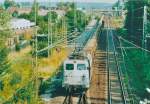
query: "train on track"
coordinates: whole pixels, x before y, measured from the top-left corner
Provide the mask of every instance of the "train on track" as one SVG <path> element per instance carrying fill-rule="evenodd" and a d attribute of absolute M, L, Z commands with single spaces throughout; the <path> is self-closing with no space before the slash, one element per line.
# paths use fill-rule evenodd
<path fill-rule="evenodd" d="M 79 51 L 77 52 L 72 53 L 68 58 L 68 59 L 65 60 L 63 64 L 63 70 L 64 68 L 63 75 L 63 79 L 62 86 L 66 88 L 72 87 L 75 88 L 88 89 L 90 87 L 90 83 L 92 75 L 92 61 L 93 55 L 91 51 L 92 49 L 93 51 L 93 48 L 91 48 L 90 51 L 86 51 L 89 50 L 89 49 L 88 49 L 82 48 L 80 52 Z M 85 32 L 89 32 L 88 31 L 90 32 L 86 34 L 83 33 L 83 36 L 90 35 L 89 37 L 91 37 L 85 41 L 92 40 L 93 35 L 97 30 L 98 26 L 100 26 L 100 28 L 103 24 L 103 20 L 102 22 L 103 16 L 102 18 L 99 22 L 95 20 L 91 21 L 87 26 Z M 79 41 L 76 42 L 82 42 L 79 44 L 85 45 L 83 40 L 85 40 L 85 38 L 81 39 L 79 37 Z M 93 43 L 95 43 L 94 45 L 97 43 L 95 42 Z M 97 46 L 92 46 L 95 47 Z M 95 38 L 94 40 L 96 40 Z"/>
<path fill-rule="evenodd" d="M 90 85 L 91 73 L 90 75 L 92 68 L 91 70 L 92 66 L 91 68 L 92 64 L 92 56 L 90 54 L 80 53 L 73 53 L 66 61 L 65 59 L 64 66 L 64 74 L 63 87 L 70 87 L 70 86 L 78 88 L 89 88 L 90 86 Z"/>

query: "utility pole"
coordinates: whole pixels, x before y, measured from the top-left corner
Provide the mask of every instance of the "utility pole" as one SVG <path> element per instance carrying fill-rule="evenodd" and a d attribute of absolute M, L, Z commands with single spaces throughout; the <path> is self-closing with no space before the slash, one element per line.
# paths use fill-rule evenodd
<path fill-rule="evenodd" d="M 134 9 L 133 5 L 133 1 L 131 1 L 131 19 L 130 24 L 131 22 L 131 27 L 130 36 L 133 36 L 133 28 L 134 16 L 134 10 L 132 9 Z"/>
<path fill-rule="evenodd" d="M 147 49 L 147 6 L 144 6 L 144 10 L 143 21 L 143 35 L 142 44 L 142 48 Z M 145 52 L 144 55 L 146 55 Z"/>
<path fill-rule="evenodd" d="M 34 95 L 35 94 L 33 99 L 35 100 L 33 102 L 36 104 L 37 104 L 38 98 L 38 52 L 37 54 L 38 49 L 38 45 L 37 30 L 37 12 L 38 14 L 37 6 L 37 2 L 38 1 L 34 0 L 34 5 L 33 3 L 35 13 L 34 14 L 35 28 L 34 40 L 33 47 L 33 54 L 32 52 L 33 56 L 32 55 L 33 59 L 33 67 L 32 65 L 33 69 L 33 75 L 34 81 L 33 79 L 34 83 L 34 89 L 35 87 L 34 91 Z M 34 55 L 35 53 L 35 57 Z"/>
<path fill-rule="evenodd" d="M 48 46 L 51 45 L 51 47 L 53 43 L 52 40 L 53 42 L 52 29 L 52 21 L 51 16 L 52 18 L 51 11 L 51 0 L 49 2 L 49 7 L 48 20 Z M 48 56 L 49 58 L 49 53 L 50 49 L 48 47 Z M 52 49 L 51 52 L 52 54 Z"/>
<path fill-rule="evenodd" d="M 120 0 L 118 0 L 117 11 L 117 16 L 121 15 L 120 14 L 119 9 L 120 11 Z"/>
<path fill-rule="evenodd" d="M 73 33 L 74 36 L 72 37 L 76 38 L 77 34 L 76 31 L 77 33 L 77 17 L 76 6 L 76 2 L 77 1 L 73 0 L 73 2 L 74 8 L 73 6 L 74 12 L 74 35 Z M 75 50 L 77 48 L 76 45 L 76 41 L 74 39 L 74 44 Z"/>
<path fill-rule="evenodd" d="M 48 19 L 48 44 L 47 44 L 49 47 L 50 41 L 50 0 L 49 2 L 49 6 Z M 49 53 L 50 49 L 48 48 L 47 55 L 48 53 L 48 57 L 49 57 Z"/>
<path fill-rule="evenodd" d="M 48 46 L 51 45 L 52 47 L 53 43 L 53 38 L 52 25 L 52 15 L 51 4 L 51 0 L 49 0 L 49 8 L 48 21 Z M 49 56 L 49 50 L 50 52 L 51 51 L 50 53 L 52 54 L 52 49 L 50 50 L 50 49 L 49 47 L 48 49 L 48 58 Z"/>
<path fill-rule="evenodd" d="M 67 30 L 67 26 L 65 16 L 62 18 L 62 25 L 63 35 L 62 33 L 63 37 L 64 39 L 65 37 L 65 45 L 67 45 L 67 32 L 68 34 Z"/>

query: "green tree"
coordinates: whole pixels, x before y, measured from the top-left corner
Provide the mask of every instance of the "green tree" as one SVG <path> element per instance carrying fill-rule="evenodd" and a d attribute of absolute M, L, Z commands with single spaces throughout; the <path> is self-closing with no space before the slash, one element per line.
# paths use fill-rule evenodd
<path fill-rule="evenodd" d="M 5 0 L 4 3 L 5 9 L 9 9 L 8 8 L 16 5 L 14 1 L 12 0 Z"/>
<path fill-rule="evenodd" d="M 79 30 L 77 31 L 83 31 L 83 30 L 85 26 L 87 21 L 87 17 L 86 17 L 85 13 L 81 12 L 83 11 L 75 10 L 71 10 L 67 12 L 66 15 L 68 25 L 68 29 L 70 29 L 67 31 L 75 30 L 73 29 L 76 28 Z"/>
<path fill-rule="evenodd" d="M 3 11 L 1 11 L 0 14 L 0 38 L 1 36 L 0 41 L 0 67 L 1 65 L 0 70 L 0 77 L 4 76 L 9 70 L 9 63 L 7 59 L 8 51 L 6 47 L 7 36 L 8 37 L 10 33 L 10 30 L 8 26 L 8 24 L 9 26 L 8 21 L 10 21 L 10 16 L 7 12 Z"/>
<path fill-rule="evenodd" d="M 61 9 L 64 8 L 64 3 L 63 2 L 59 2 L 58 4 L 57 2 L 57 7 Z"/>
<path fill-rule="evenodd" d="M 12 15 L 14 17 L 18 17 L 18 11 L 14 11 Z"/>
<path fill-rule="evenodd" d="M 58 17 L 57 13 L 54 11 L 50 11 L 52 12 L 48 12 L 48 13 L 45 17 L 44 15 L 44 19 L 47 23 L 49 17 L 50 20 L 51 18 L 51 22 L 55 23 Z"/>
<path fill-rule="evenodd" d="M 36 0 L 34 0 L 34 1 L 31 12 L 30 13 L 30 19 L 33 21 L 35 21 L 35 17 L 39 17 L 38 16 L 39 5 L 37 1 L 36 3 Z"/>
<path fill-rule="evenodd" d="M 112 9 L 116 9 L 114 8 L 119 6 L 119 1 L 117 1 L 112 7 Z"/>
<path fill-rule="evenodd" d="M 125 28 L 126 28 L 128 33 L 128 37 L 129 39 L 134 41 L 136 44 L 141 45 L 142 43 L 141 44 L 142 40 L 141 42 L 142 37 L 143 21 L 143 16 L 144 6 L 147 5 L 147 0 L 140 0 L 136 1 L 132 0 L 128 0 L 130 1 L 126 2 L 126 9 L 128 10 L 126 19 L 125 24 Z"/>
<path fill-rule="evenodd" d="M 75 3 L 67 2 L 65 3 L 61 2 L 57 4 L 57 6 L 58 8 L 68 10 L 75 9 L 76 7 Z"/>

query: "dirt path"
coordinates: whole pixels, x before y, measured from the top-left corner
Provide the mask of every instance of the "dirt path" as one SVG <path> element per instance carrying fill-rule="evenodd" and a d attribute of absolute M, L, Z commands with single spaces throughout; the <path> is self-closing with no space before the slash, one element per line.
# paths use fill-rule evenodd
<path fill-rule="evenodd" d="M 91 104 L 106 104 L 107 102 L 107 77 L 106 62 L 106 53 L 99 50 L 97 50 L 95 54 L 93 69 L 91 84 L 90 88 L 87 93 L 87 98 L 88 96 L 89 102 Z"/>

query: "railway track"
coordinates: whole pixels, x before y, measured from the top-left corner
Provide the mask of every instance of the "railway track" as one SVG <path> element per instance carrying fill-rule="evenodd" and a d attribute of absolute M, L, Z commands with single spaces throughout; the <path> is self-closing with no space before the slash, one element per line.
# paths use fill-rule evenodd
<path fill-rule="evenodd" d="M 108 23 L 107 38 L 107 66 L 108 72 L 107 76 L 108 80 L 108 104 L 127 104 L 127 101 L 125 93 L 125 88 L 124 88 L 122 79 L 121 70 L 119 65 L 119 61 L 118 56 L 115 45 L 114 40 L 113 34 L 112 30 L 109 25 L 109 21 Z"/>
<path fill-rule="evenodd" d="M 63 104 L 88 104 L 88 101 L 87 100 L 86 92 L 84 91 L 84 92 L 82 92 L 78 95 L 78 97 L 76 97 L 76 100 L 74 96 L 73 90 L 69 89 L 67 94 L 63 102 Z M 76 96 L 77 96 L 77 95 Z M 74 99 L 75 99 L 75 100 Z"/>
<path fill-rule="evenodd" d="M 103 39 L 99 41 L 101 42 L 98 44 L 100 48 L 97 48 L 93 61 L 93 69 L 91 82 L 89 90 L 85 94 L 83 98 L 83 96 L 79 98 L 81 102 L 82 101 L 85 101 L 81 103 L 76 103 L 79 104 L 129 104 L 128 101 L 126 94 L 126 91 L 123 85 L 123 78 L 121 70 L 119 64 L 119 59 L 114 40 L 113 31 L 110 27 L 109 21 L 107 22 L 108 26 L 107 27 L 100 36 L 101 37 L 98 37 Z M 79 100 L 77 101 L 79 102 Z M 71 102 L 70 104 L 72 104 Z M 103 46 L 104 45 L 106 46 Z"/>
<path fill-rule="evenodd" d="M 93 72 L 91 73 L 93 73 L 91 81 L 91 85 L 87 92 L 83 92 L 76 97 L 73 96 L 73 94 L 72 90 L 68 91 L 67 95 L 64 100 L 63 104 L 106 104 L 107 102 L 107 78 L 106 61 L 106 52 L 102 52 L 101 50 L 96 50 L 95 55 L 93 67 Z"/>

